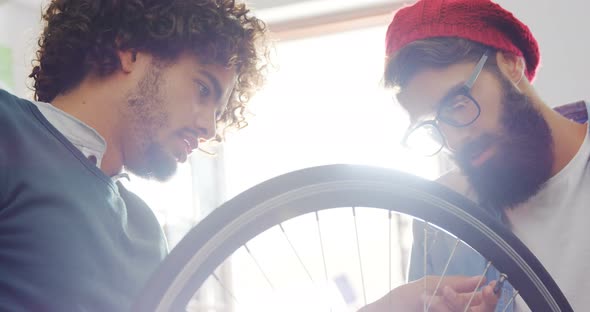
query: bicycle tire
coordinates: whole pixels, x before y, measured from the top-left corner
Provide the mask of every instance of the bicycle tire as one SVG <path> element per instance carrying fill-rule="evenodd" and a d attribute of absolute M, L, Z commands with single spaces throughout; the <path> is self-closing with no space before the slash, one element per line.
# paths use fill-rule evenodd
<path fill-rule="evenodd" d="M 510 276 L 510 281 L 532 311 L 573 311 L 564 295 L 540 262 L 516 236 L 481 208 L 464 197 L 437 183 L 394 170 L 358 165 L 327 165 L 294 171 L 271 179 L 247 190 L 220 206 L 198 224 L 179 242 L 152 276 L 135 303 L 132 311 L 183 311 L 191 297 L 220 264 L 238 248 L 262 232 L 284 221 L 310 212 L 339 207 L 368 207 L 386 209 L 416 217 L 439 227 L 456 236 L 493 263 L 496 268 Z"/>

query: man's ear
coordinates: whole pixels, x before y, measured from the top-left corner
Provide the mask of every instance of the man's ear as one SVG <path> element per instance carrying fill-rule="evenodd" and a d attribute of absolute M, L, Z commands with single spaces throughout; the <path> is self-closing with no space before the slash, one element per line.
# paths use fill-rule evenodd
<path fill-rule="evenodd" d="M 526 79 L 525 71 L 526 67 L 524 58 L 508 52 L 499 51 L 496 55 L 497 63 L 500 70 L 506 77 L 516 85 L 518 85 L 522 79 Z"/>
<path fill-rule="evenodd" d="M 121 66 L 121 70 L 125 73 L 130 73 L 134 70 L 137 65 L 137 51 L 133 50 L 126 50 L 124 51 L 120 50 L 117 52 L 120 60 Z"/>

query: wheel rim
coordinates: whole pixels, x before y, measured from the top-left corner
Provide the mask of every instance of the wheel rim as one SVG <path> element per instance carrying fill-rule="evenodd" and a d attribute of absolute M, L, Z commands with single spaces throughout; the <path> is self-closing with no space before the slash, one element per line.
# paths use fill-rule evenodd
<path fill-rule="evenodd" d="M 301 170 L 270 180 L 243 193 L 220 207 L 187 235 L 165 262 L 146 289 L 140 307 L 157 311 L 167 311 L 179 309 L 222 261 L 236 249 L 261 232 L 288 219 L 310 212 L 346 206 L 373 207 L 408 214 L 439 226 L 453 224 L 455 229 L 446 229 L 470 245 L 480 245 L 477 251 L 489 259 L 495 257 L 494 264 L 500 271 L 509 272 L 514 279 L 513 285 L 519 288 L 529 307 L 542 307 L 551 311 L 571 311 L 563 295 L 538 261 L 520 241 L 481 210 L 460 196 L 438 185 L 398 172 L 362 166 L 342 165 L 332 165 Z M 504 257 L 496 257 L 498 252 L 503 253 Z"/>

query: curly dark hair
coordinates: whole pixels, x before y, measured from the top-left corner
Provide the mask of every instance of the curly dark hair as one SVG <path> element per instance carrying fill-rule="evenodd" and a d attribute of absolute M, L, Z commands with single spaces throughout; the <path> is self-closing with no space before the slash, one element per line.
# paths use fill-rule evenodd
<path fill-rule="evenodd" d="M 35 100 L 50 102 L 58 95 L 69 91 L 78 86 L 87 75 L 108 76 L 121 67 L 117 51 L 134 50 L 148 53 L 161 60 L 173 60 L 186 51 L 199 55 L 200 60 L 225 66 L 232 66 L 237 69 L 238 79 L 227 109 L 219 118 L 219 123 L 227 127 L 241 128 L 246 125 L 244 114 L 246 105 L 255 91 L 261 86 L 265 79 L 264 71 L 269 53 L 266 37 L 267 29 L 266 24 L 252 15 L 246 5 L 232 0 L 52 0 L 43 15 L 44 29 L 38 42 L 39 48 L 32 72 L 29 76 L 34 79 Z"/>

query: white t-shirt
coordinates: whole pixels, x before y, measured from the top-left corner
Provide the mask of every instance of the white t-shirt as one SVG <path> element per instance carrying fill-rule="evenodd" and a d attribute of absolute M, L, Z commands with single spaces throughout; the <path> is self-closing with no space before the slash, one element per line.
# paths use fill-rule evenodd
<path fill-rule="evenodd" d="M 587 309 L 590 305 L 590 296 L 586 293 L 590 287 L 590 229 L 590 172 L 589 168 L 590 152 L 590 137 L 587 132 L 585 139 L 577 154 L 564 168 L 549 180 L 541 191 L 525 203 L 512 210 L 507 210 L 507 216 L 513 231 L 527 246 L 534 253 L 557 283 L 575 311 L 581 311 Z M 527 311 L 523 302 L 517 303 L 520 311 Z"/>
<path fill-rule="evenodd" d="M 541 191 L 524 203 L 507 212 L 507 217 L 514 233 L 532 251 L 556 282 L 575 311 L 582 311 L 590 307 L 590 296 L 586 293 L 590 287 L 590 223 L 590 136 L 587 130 L 587 134 L 575 157 L 559 172 L 546 182 Z M 452 188 L 470 198 L 475 199 L 474 194 L 467 183 L 465 177 L 456 172 L 452 172 L 442 177 L 439 182 Z M 530 311 L 522 300 L 516 300 L 516 311 Z"/>

